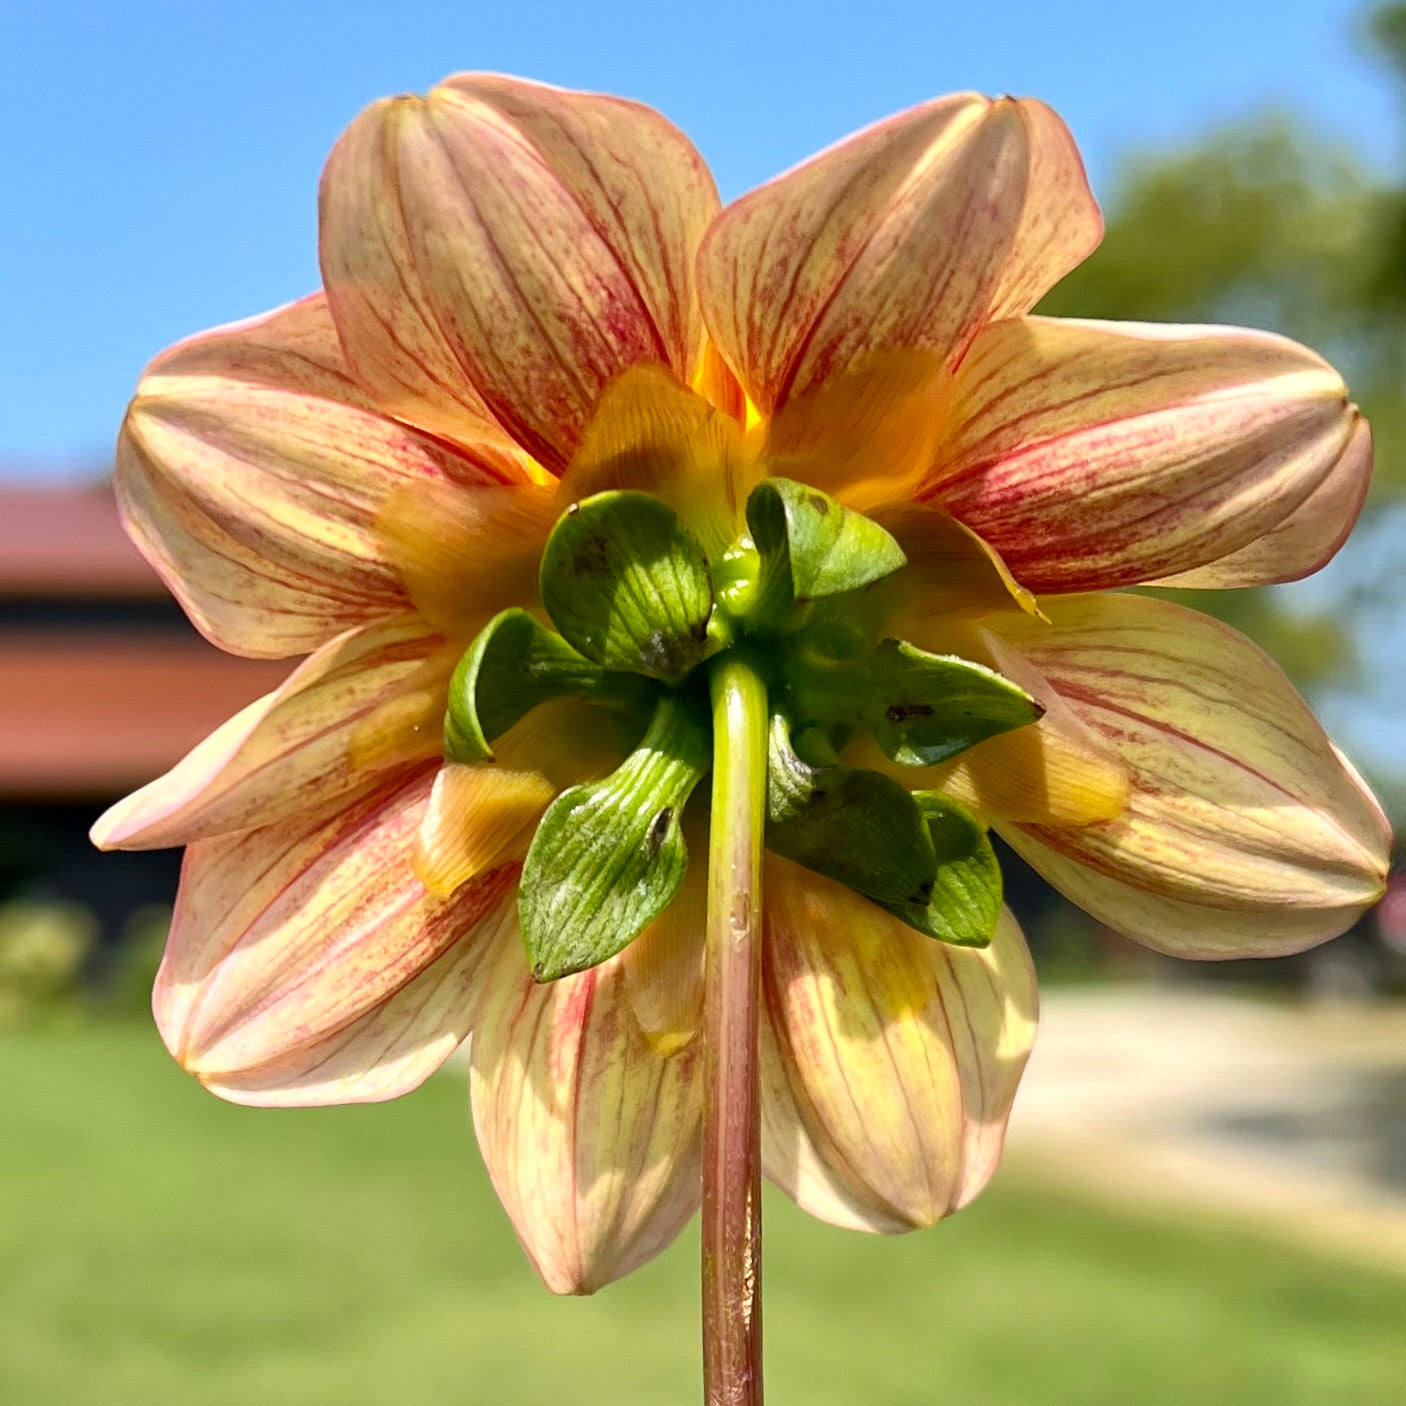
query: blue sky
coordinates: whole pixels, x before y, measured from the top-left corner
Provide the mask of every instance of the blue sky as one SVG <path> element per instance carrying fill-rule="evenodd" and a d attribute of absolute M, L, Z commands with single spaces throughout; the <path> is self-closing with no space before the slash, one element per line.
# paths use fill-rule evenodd
<path fill-rule="evenodd" d="M 1323 0 L 1185 0 L 1155 5 L 1105 0 L 995 0 L 962 6 L 931 0 L 744 4 L 723 0 L 688 7 L 620 1 L 569 6 L 540 0 L 307 4 L 53 0 L 11 11 L 0 61 L 0 171 L 4 333 L 0 340 L 0 474 L 52 474 L 103 464 L 126 399 L 146 358 L 179 336 L 289 300 L 316 283 L 314 196 L 323 157 L 340 130 L 363 104 L 384 93 L 423 88 L 454 69 L 487 68 L 621 93 L 656 104 L 689 132 L 713 165 L 725 196 L 736 194 L 856 127 L 929 96 L 961 87 L 1039 95 L 1054 104 L 1072 125 L 1102 196 L 1112 189 L 1118 156 L 1132 147 L 1183 143 L 1213 124 L 1270 104 L 1297 108 L 1316 129 L 1353 142 L 1379 163 L 1391 160 L 1396 117 L 1387 87 L 1361 52 L 1359 6 Z"/>

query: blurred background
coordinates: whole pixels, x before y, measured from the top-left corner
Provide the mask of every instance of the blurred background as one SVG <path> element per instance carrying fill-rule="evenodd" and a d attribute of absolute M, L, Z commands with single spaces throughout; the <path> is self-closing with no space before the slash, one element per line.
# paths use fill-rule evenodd
<path fill-rule="evenodd" d="M 1377 483 L 1357 534 L 1328 571 L 1295 587 L 1194 597 L 1276 654 L 1377 788 L 1399 826 L 1406 822 L 1406 5 L 1190 0 L 1166 7 L 1014 0 L 963 9 L 880 0 L 756 8 L 727 0 L 684 14 L 638 4 L 443 6 L 420 0 L 287 9 L 256 1 L 240 6 L 30 4 L 7 16 L 0 83 L 3 335 L 0 339 L 0 1404 L 203 1402 L 217 1406 L 689 1401 L 696 1398 L 696 1239 L 590 1303 L 550 1300 L 521 1258 L 471 1145 L 461 1075 L 450 1070 L 398 1105 L 301 1113 L 253 1112 L 218 1104 L 169 1064 L 146 1008 L 179 865 L 177 854 L 96 856 L 85 832 L 104 805 L 166 767 L 218 722 L 280 680 L 284 667 L 223 656 L 199 640 L 120 532 L 107 483 L 111 439 L 143 362 L 177 337 L 284 302 L 316 285 L 314 193 L 322 159 L 344 123 L 369 99 L 475 66 L 621 92 L 658 105 L 695 138 L 729 198 L 865 122 L 955 87 L 1035 94 L 1055 104 L 1076 132 L 1109 220 L 1104 247 L 1049 298 L 1046 311 L 1101 317 L 1250 323 L 1302 338 L 1342 366 L 1377 432 Z M 935 1232 L 886 1243 L 823 1228 L 775 1197 L 768 1203 L 768 1358 L 772 1398 L 782 1403 L 1251 1403 L 1399 1403 L 1406 1286 L 1406 878 L 1347 936 L 1286 962 L 1182 966 L 1130 947 L 1063 902 L 1011 858 L 1007 884 L 1042 966 L 1045 1024 L 1013 1123 L 1008 1165 L 978 1204 Z"/>

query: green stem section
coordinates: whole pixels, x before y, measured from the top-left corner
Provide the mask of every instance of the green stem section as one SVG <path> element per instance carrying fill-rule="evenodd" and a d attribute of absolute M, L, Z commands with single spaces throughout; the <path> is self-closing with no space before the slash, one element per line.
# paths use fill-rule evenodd
<path fill-rule="evenodd" d="M 711 672 L 714 750 L 705 971 L 704 1050 L 705 1088 L 702 1190 L 702 1307 L 705 1399 L 708 1406 L 759 1406 L 762 1401 L 761 1317 L 760 1124 L 758 1069 L 761 918 L 761 867 L 765 816 L 768 705 L 765 685 L 739 650 L 717 658 Z"/>

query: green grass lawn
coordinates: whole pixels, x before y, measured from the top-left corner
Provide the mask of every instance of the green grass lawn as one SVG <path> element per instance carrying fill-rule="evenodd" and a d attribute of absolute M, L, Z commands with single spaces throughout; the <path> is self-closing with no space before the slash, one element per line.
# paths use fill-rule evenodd
<path fill-rule="evenodd" d="M 461 1080 L 447 1075 L 398 1105 L 303 1112 L 255 1112 L 220 1104 L 171 1066 L 148 1030 L 124 1027 L 5 1036 L 0 1043 L 0 1402 L 7 1406 L 531 1406 L 660 1406 L 697 1400 L 696 1234 L 634 1277 L 591 1300 L 555 1300 L 538 1286 L 492 1196 L 471 1140 Z M 769 1399 L 775 1406 L 1203 1406 L 1361 1406 L 1402 1401 L 1406 1280 L 1341 1266 L 1223 1226 L 1151 1221 L 1116 1215 L 1008 1178 L 947 1226 L 893 1241 L 848 1234 L 814 1223 L 775 1196 L 767 1203 L 767 1352 Z"/>

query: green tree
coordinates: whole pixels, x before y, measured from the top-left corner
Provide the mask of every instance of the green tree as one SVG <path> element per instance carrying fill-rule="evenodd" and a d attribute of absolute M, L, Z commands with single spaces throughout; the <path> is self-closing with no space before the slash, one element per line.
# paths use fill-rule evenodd
<path fill-rule="evenodd" d="M 1406 381 L 1401 370 L 1406 349 L 1406 181 L 1382 178 L 1353 150 L 1315 138 L 1289 113 L 1271 112 L 1215 132 L 1190 151 L 1134 154 L 1122 165 L 1107 213 L 1108 231 L 1101 249 L 1052 293 L 1040 310 L 1060 315 L 1153 321 L 1224 322 L 1271 328 L 1310 344 L 1342 368 L 1373 427 L 1377 464 L 1372 494 L 1356 535 L 1329 571 L 1310 585 L 1252 591 L 1175 593 L 1195 607 L 1219 615 L 1264 644 L 1349 736 L 1386 792 L 1406 802 L 1406 779 L 1394 773 L 1392 751 L 1380 744 L 1406 683 L 1405 664 L 1382 645 L 1404 626 L 1398 588 L 1406 555 L 1398 544 L 1406 527 Z M 1406 100 L 1406 4 L 1390 4 L 1373 12 L 1366 30 Z"/>

